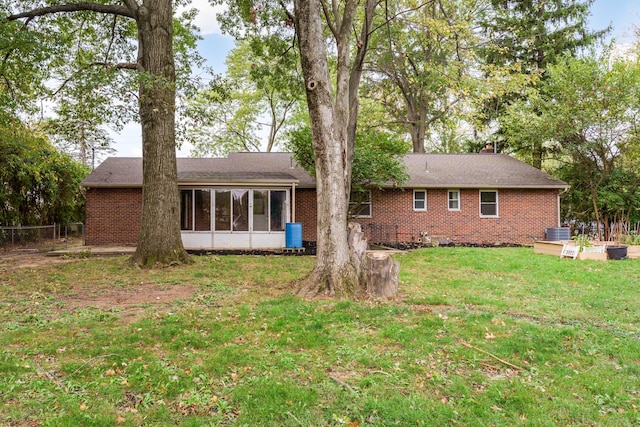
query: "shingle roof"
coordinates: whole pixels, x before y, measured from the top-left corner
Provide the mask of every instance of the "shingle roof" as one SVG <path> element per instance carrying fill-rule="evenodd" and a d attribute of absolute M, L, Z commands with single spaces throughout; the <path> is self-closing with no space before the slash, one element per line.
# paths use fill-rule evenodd
<path fill-rule="evenodd" d="M 566 183 L 553 177 L 506 154 L 406 154 L 405 161 L 410 180 L 402 186 L 407 187 L 444 188 L 569 188 Z"/>
<path fill-rule="evenodd" d="M 412 188 L 554 188 L 560 189 L 567 188 L 567 184 L 508 155 L 502 154 L 407 154 L 404 161 L 411 179 L 401 187 Z M 227 158 L 178 158 L 178 179 L 181 184 L 260 183 L 295 183 L 300 187 L 315 187 L 315 181 L 307 172 L 296 164 L 290 153 L 254 153 L 231 153 Z M 87 187 L 140 187 L 142 183 L 142 158 L 111 157 L 102 162 L 81 184 Z"/>

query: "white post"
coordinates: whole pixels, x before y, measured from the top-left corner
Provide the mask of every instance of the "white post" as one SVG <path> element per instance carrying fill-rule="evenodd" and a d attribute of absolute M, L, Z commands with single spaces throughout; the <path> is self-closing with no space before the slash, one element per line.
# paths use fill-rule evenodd
<path fill-rule="evenodd" d="M 292 185 L 292 196 L 291 209 L 291 213 L 292 219 L 291 217 L 291 222 L 295 222 L 295 200 L 296 202 L 295 195 L 295 189 L 296 185 L 294 182 Z"/>

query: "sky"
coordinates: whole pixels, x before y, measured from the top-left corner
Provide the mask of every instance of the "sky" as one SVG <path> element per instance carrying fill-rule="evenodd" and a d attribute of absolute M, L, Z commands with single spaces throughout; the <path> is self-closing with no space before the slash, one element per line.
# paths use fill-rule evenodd
<path fill-rule="evenodd" d="M 589 25 L 592 30 L 601 30 L 612 24 L 613 29 L 609 37 L 618 44 L 623 45 L 629 43 L 633 40 L 634 25 L 640 28 L 640 0 L 595 0 L 592 6 Z M 213 7 L 209 5 L 208 0 L 192 0 L 192 7 L 196 7 L 200 12 L 195 23 L 201 30 L 202 39 L 198 46 L 199 51 L 216 73 L 224 73 L 226 68 L 224 63 L 227 53 L 234 47 L 234 40 L 229 36 L 222 34 L 216 20 L 216 13 L 220 11 L 220 6 Z M 114 147 L 116 151 L 115 156 L 124 157 L 138 157 L 142 156 L 140 124 L 136 123 L 130 123 L 118 134 L 111 134 L 115 142 Z M 177 151 L 178 157 L 189 157 L 190 147 L 182 147 Z"/>

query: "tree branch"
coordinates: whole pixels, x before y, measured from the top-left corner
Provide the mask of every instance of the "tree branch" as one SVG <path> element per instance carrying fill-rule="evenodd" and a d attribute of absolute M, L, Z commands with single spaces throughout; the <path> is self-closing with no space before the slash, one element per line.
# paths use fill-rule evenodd
<path fill-rule="evenodd" d="M 283 0 L 279 0 L 279 3 L 286 14 L 288 18 L 291 22 L 295 22 L 295 18 L 293 14 L 288 10 Z"/>
<path fill-rule="evenodd" d="M 110 68 L 117 69 L 124 69 L 137 70 L 137 63 L 113 63 L 113 64 L 105 62 L 93 62 L 79 70 L 74 73 L 62 83 L 60 87 L 51 95 L 56 96 L 75 76 L 79 74 L 83 71 L 91 67 L 98 66 L 102 66 L 108 69 Z"/>
<path fill-rule="evenodd" d="M 133 16 L 135 17 L 139 8 L 139 6 L 136 1 L 137 0 L 123 0 L 124 3 L 127 8 L 128 8 L 132 15 Z"/>
<path fill-rule="evenodd" d="M 116 32 L 115 29 L 117 21 L 117 17 L 115 14 L 113 17 L 113 22 L 111 28 L 111 35 L 104 58 L 105 62 L 107 61 L 110 54 L 113 43 L 116 36 Z"/>
<path fill-rule="evenodd" d="M 114 5 L 106 5 L 88 2 L 82 2 L 80 3 L 59 5 L 39 8 L 17 14 L 11 15 L 6 18 L 7 21 L 12 21 L 24 18 L 30 20 L 36 17 L 52 14 L 85 11 L 91 11 L 101 13 L 111 14 L 123 16 L 131 18 L 135 18 L 135 16 L 132 12 L 129 7 Z"/>
<path fill-rule="evenodd" d="M 337 38 L 338 32 L 337 34 L 337 29 L 333 22 L 325 0 L 321 0 L 320 2 L 322 6 L 323 12 L 325 16 L 325 20 L 328 26 L 334 37 L 335 38 Z"/>

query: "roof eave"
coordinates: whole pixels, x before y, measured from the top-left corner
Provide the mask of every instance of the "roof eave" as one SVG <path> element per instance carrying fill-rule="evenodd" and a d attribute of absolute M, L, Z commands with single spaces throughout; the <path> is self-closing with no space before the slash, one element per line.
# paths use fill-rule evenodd
<path fill-rule="evenodd" d="M 429 189 L 441 189 L 445 188 L 464 189 L 479 189 L 483 188 L 500 189 L 526 189 L 530 190 L 541 189 L 569 189 L 569 185 L 556 184 L 550 185 L 515 185 L 493 184 L 436 184 L 438 185 L 430 184 L 409 184 L 411 185 L 393 186 L 386 186 L 383 188 L 395 188 L 410 189 L 414 188 Z"/>
<path fill-rule="evenodd" d="M 178 186 L 241 186 L 245 185 L 256 186 L 289 186 L 298 184 L 300 180 L 282 179 L 246 179 L 242 180 L 209 180 L 205 181 L 199 180 L 181 180 L 178 182 Z"/>

